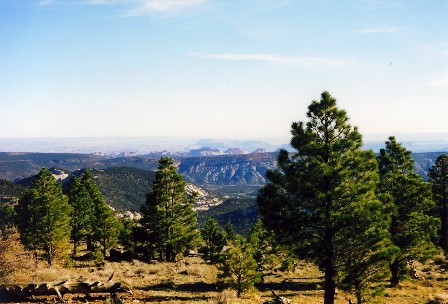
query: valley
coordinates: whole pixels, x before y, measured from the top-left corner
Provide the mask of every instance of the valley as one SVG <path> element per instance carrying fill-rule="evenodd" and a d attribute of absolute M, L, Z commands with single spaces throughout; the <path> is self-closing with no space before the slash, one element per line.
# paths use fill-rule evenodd
<path fill-rule="evenodd" d="M 260 187 L 266 183 L 265 174 L 267 170 L 275 168 L 277 153 L 271 152 L 262 152 L 236 155 L 192 156 L 175 157 L 174 161 L 183 177 L 189 184 L 188 188 L 199 193 L 195 208 L 198 212 L 198 221 L 202 225 L 209 216 L 216 218 L 222 226 L 231 221 L 239 233 L 246 234 L 258 217 L 258 209 L 256 205 L 255 198 Z M 158 158 L 164 154 L 139 155 L 119 157 L 95 154 L 57 153 L 24 153 L 2 152 L 0 156 L 0 178 L 11 182 L 11 185 L 24 186 L 30 186 L 32 177 L 43 167 L 54 168 L 55 174 L 60 174 L 61 181 L 65 186 L 72 176 L 80 176 L 85 169 L 92 169 L 99 187 L 109 205 L 122 215 L 126 212 L 138 213 L 155 176 L 154 172 L 157 168 Z M 426 179 L 428 170 L 442 152 L 433 152 L 429 153 L 413 153 L 416 172 Z M 8 188 L 0 188 L 0 197 L 5 201 L 18 194 L 10 194 Z"/>

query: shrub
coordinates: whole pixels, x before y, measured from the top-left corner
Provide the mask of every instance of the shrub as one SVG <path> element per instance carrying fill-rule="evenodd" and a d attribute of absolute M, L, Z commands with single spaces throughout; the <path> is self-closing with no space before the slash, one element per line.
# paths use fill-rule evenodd
<path fill-rule="evenodd" d="M 15 228 L 6 228 L 0 231 L 0 283 L 4 284 L 12 282 L 14 274 L 20 271 L 26 271 L 32 268 L 32 259 L 29 259 L 30 253 L 26 251 L 24 247 L 20 241 L 20 236 L 18 232 Z"/>

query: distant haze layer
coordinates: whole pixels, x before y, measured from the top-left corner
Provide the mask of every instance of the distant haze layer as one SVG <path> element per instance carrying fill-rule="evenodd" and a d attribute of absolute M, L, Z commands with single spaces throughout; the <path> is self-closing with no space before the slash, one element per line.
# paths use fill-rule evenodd
<path fill-rule="evenodd" d="M 63 138 L 50 137 L 46 138 L 0 138 L 0 152 L 42 152 L 65 153 L 93 153 L 116 154 L 124 152 L 135 154 L 145 154 L 156 151 L 179 152 L 185 152 L 199 148 L 206 147 L 224 150 L 232 148 L 239 148 L 244 149 L 250 152 L 260 148 L 269 151 L 274 151 L 280 148 L 289 149 L 288 139 L 261 139 L 247 140 L 225 139 L 203 139 L 187 138 L 165 137 L 77 137 Z M 432 152 L 448 151 L 448 133 L 429 133 L 427 134 L 369 134 L 364 137 L 365 148 L 370 148 L 377 152 L 384 144 L 384 143 L 390 135 L 394 135 L 406 148 L 415 152 Z"/>

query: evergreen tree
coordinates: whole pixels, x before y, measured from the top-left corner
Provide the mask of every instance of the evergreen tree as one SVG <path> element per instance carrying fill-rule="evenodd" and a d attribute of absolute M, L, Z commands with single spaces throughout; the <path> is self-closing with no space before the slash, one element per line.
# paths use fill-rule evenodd
<path fill-rule="evenodd" d="M 136 240 L 137 233 L 136 232 L 139 228 L 140 226 L 136 220 L 130 219 L 123 219 L 119 222 L 121 222 L 121 228 L 119 234 L 118 240 L 120 244 L 124 246 L 128 251 L 135 252 L 136 248 L 137 246 L 138 248 L 138 240 Z"/>
<path fill-rule="evenodd" d="M 392 204 L 392 218 L 389 229 L 394 244 L 400 249 L 394 260 L 390 265 L 391 275 L 391 284 L 396 286 L 406 272 L 407 262 L 412 259 L 423 261 L 429 258 L 435 253 L 436 249 L 431 240 L 436 236 L 439 223 L 438 219 L 429 215 L 435 206 L 432 197 L 431 187 L 429 183 L 424 182 L 420 175 L 414 172 L 414 162 L 411 156 L 411 152 L 407 150 L 398 143 L 394 137 L 389 137 L 385 149 L 381 149 L 378 158 L 381 180 L 379 190 L 380 193 L 385 194 L 384 201 Z"/>
<path fill-rule="evenodd" d="M 225 235 L 227 242 L 233 241 L 236 237 L 236 235 L 235 228 L 231 220 L 229 219 L 224 227 L 224 229 Z"/>
<path fill-rule="evenodd" d="M 38 252 L 41 247 L 42 242 L 41 225 L 40 220 L 44 215 L 42 206 L 40 205 L 34 197 L 37 197 L 38 193 L 32 189 L 24 190 L 24 194 L 19 201 L 18 205 L 15 206 L 15 210 L 17 215 L 16 220 L 22 242 L 26 248 L 32 251 L 36 260 L 38 259 Z"/>
<path fill-rule="evenodd" d="M 6 228 L 14 226 L 13 225 L 14 219 L 16 215 L 14 208 L 8 204 L 1 202 L 0 203 L 0 231 L 4 231 Z"/>
<path fill-rule="evenodd" d="M 147 234 L 146 238 L 148 254 L 157 256 L 158 259 L 170 262 L 176 261 L 178 255 L 196 246 L 198 241 L 199 234 L 196 228 L 196 214 L 192 208 L 194 197 L 186 194 L 185 187 L 185 182 L 175 167 L 171 158 L 167 157 L 163 157 L 159 159 L 159 164 L 153 184 L 152 188 L 147 195 L 146 204 L 142 206 L 141 211 L 143 215 L 141 223 Z"/>
<path fill-rule="evenodd" d="M 33 182 L 30 190 L 26 191 L 24 196 L 16 207 L 18 226 L 21 234 L 22 240 L 26 246 L 35 252 L 37 258 L 37 250 L 43 250 L 48 263 L 51 264 L 58 249 L 62 248 L 67 244 L 70 234 L 70 218 L 71 208 L 66 197 L 62 191 L 61 185 L 57 183 L 55 179 L 48 169 L 43 168 Z"/>
<path fill-rule="evenodd" d="M 93 221 L 91 225 L 92 229 L 91 233 L 87 235 L 88 240 L 88 249 L 93 250 L 93 244 L 99 244 L 102 253 L 105 257 L 107 251 L 117 243 L 120 229 L 120 223 L 116 218 L 113 210 L 109 207 L 95 182 L 91 170 L 86 170 L 82 178 L 82 183 L 89 194 L 93 204 Z"/>
<path fill-rule="evenodd" d="M 439 235 L 440 239 L 440 245 L 444 252 L 448 254 L 448 154 L 441 154 L 437 159 L 434 166 L 429 169 L 429 181 L 432 186 L 433 198 L 435 202 L 441 222 L 441 227 Z"/>
<path fill-rule="evenodd" d="M 313 259 L 324 271 L 325 287 L 324 304 L 333 304 L 335 299 L 336 279 L 341 271 L 350 270 L 349 266 L 341 264 L 347 251 L 369 250 L 369 244 L 358 242 L 352 242 L 352 235 L 365 235 L 371 230 L 380 230 L 389 220 L 380 201 L 376 197 L 375 192 L 378 181 L 377 166 L 375 155 L 372 151 L 361 151 L 362 138 L 356 127 L 349 126 L 346 112 L 336 106 L 336 100 L 327 92 L 323 92 L 320 101 L 313 101 L 307 111 L 308 122 L 293 122 L 291 145 L 298 151 L 291 155 L 285 150 L 280 151 L 278 158 L 278 169 L 266 172 L 270 183 L 261 189 L 257 199 L 264 224 L 275 232 L 278 239 L 301 257 Z M 357 222 L 364 223 L 354 227 Z"/>
<path fill-rule="evenodd" d="M 231 244 L 230 248 L 224 253 L 221 259 L 220 270 L 218 277 L 221 283 L 234 289 L 237 291 L 237 297 L 239 298 L 243 292 L 253 288 L 254 284 L 260 281 L 260 274 L 257 270 L 257 264 L 253 256 L 253 248 L 249 242 L 241 236 L 237 236 Z"/>
<path fill-rule="evenodd" d="M 226 243 L 225 234 L 223 230 L 220 227 L 218 223 L 215 219 L 209 217 L 201 231 L 202 238 L 205 243 L 204 252 L 205 258 L 209 259 L 211 263 L 215 263 L 221 252 Z"/>
<path fill-rule="evenodd" d="M 251 230 L 248 237 L 248 241 L 251 245 L 254 250 L 253 256 L 257 264 L 256 270 L 261 274 L 261 280 L 265 279 L 264 278 L 265 272 L 273 269 L 275 265 L 278 261 L 279 249 L 275 242 L 273 233 L 265 228 L 260 218 L 255 224 Z"/>
<path fill-rule="evenodd" d="M 368 221 L 356 221 L 352 223 L 352 228 L 347 231 L 345 246 L 341 248 L 341 254 L 338 263 L 341 269 L 338 280 L 341 289 L 354 293 L 357 299 L 358 304 L 369 301 L 371 297 L 378 296 L 385 287 L 380 284 L 376 284 L 387 278 L 390 274 L 389 269 L 389 265 L 393 260 L 399 249 L 392 244 L 388 230 L 389 223 L 384 221 L 375 227 L 364 227 L 372 224 Z M 368 211 L 362 208 L 357 211 L 362 213 Z M 359 235 L 357 231 L 365 231 Z M 364 218 L 361 214 L 359 218 Z"/>
<path fill-rule="evenodd" d="M 93 203 L 91 198 L 89 194 L 79 178 L 75 176 L 72 179 L 69 185 L 68 194 L 69 203 L 72 207 L 71 222 L 71 236 L 73 243 L 73 254 L 76 255 L 78 246 L 81 240 L 85 239 L 87 235 L 92 234 L 93 212 Z"/>

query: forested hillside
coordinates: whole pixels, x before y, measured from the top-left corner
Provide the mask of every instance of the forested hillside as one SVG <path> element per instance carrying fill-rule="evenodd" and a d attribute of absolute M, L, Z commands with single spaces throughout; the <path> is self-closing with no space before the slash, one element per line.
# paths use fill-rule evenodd
<path fill-rule="evenodd" d="M 231 222 L 235 228 L 235 232 L 245 235 L 247 235 L 259 217 L 259 211 L 255 199 L 247 199 L 230 198 L 219 205 L 198 213 L 198 223 L 202 226 L 206 222 L 209 217 L 216 219 L 219 224 L 224 227 L 229 222 Z"/>
<path fill-rule="evenodd" d="M 113 168 L 101 169 L 97 169 L 93 170 L 94 178 L 97 183 L 100 190 L 107 202 L 113 206 L 117 211 L 139 211 L 140 207 L 145 201 L 146 194 L 147 194 L 155 177 L 155 173 L 152 171 L 126 167 L 111 167 Z"/>

